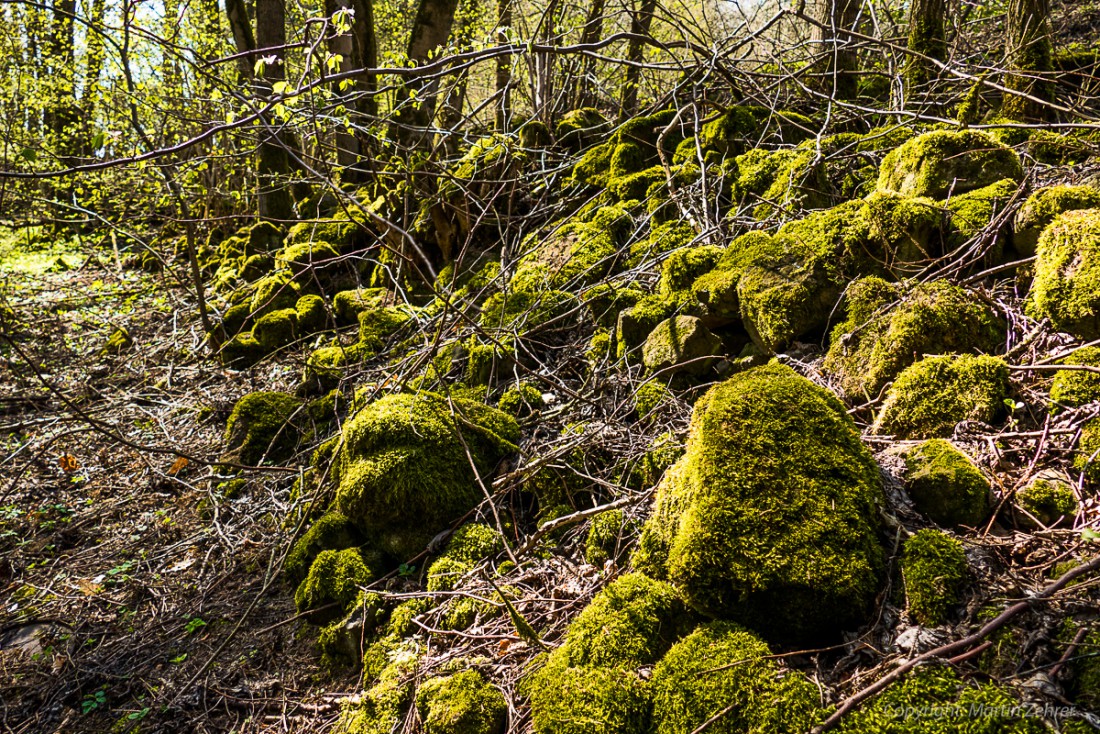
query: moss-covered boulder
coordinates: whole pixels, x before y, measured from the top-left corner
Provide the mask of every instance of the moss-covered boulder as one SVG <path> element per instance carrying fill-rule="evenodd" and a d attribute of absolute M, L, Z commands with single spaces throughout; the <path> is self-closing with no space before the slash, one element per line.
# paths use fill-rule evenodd
<path fill-rule="evenodd" d="M 628 211 L 620 206 L 606 206 L 598 209 L 589 217 L 578 217 L 563 223 L 540 241 L 533 249 L 520 260 L 512 283 L 513 289 L 532 290 L 567 288 L 574 290 L 598 282 L 615 269 L 626 258 L 624 244 L 633 227 L 633 221 Z"/>
<path fill-rule="evenodd" d="M 1062 523 L 1072 522 L 1078 511 L 1078 504 L 1073 485 L 1065 475 L 1058 471 L 1049 470 L 1040 473 L 1031 479 L 1026 486 L 1016 493 L 1015 501 L 1025 526 L 1034 527 L 1040 524 L 1045 527 L 1052 527 Z"/>
<path fill-rule="evenodd" d="M 295 591 L 295 603 L 299 612 L 311 612 L 311 621 L 322 624 L 339 618 L 347 611 L 347 607 L 359 596 L 360 587 L 373 581 L 374 575 L 357 549 L 349 548 L 342 550 L 325 550 L 320 552 L 313 561 L 305 578 Z"/>
<path fill-rule="evenodd" d="M 1060 214 L 1069 211 L 1100 208 L 1100 190 L 1087 186 L 1047 186 L 1039 189 L 1030 195 L 1016 214 L 1014 221 L 1014 236 L 1013 243 L 1017 253 L 1022 257 L 1029 257 L 1035 254 L 1039 238 L 1044 229 Z"/>
<path fill-rule="evenodd" d="M 363 537 L 351 522 L 339 512 L 334 511 L 325 514 L 314 523 L 309 528 L 295 543 L 285 560 L 283 568 L 292 584 L 296 586 L 304 580 L 314 559 L 323 551 L 328 550 L 339 551 L 360 546 L 364 541 Z"/>
<path fill-rule="evenodd" d="M 990 482 L 968 456 L 947 440 L 933 438 L 918 445 L 904 454 L 905 467 L 903 477 L 908 492 L 917 510 L 938 524 L 947 527 L 978 527 L 988 518 L 991 495 Z"/>
<path fill-rule="evenodd" d="M 833 330 L 824 366 L 846 396 L 868 399 L 876 397 L 883 387 L 922 355 L 969 352 L 996 352 L 1003 346 L 1007 325 L 989 305 L 967 290 L 942 279 L 910 286 L 888 283 L 878 278 L 872 277 L 854 282 L 847 291 L 847 318 Z"/>
<path fill-rule="evenodd" d="M 1048 317 L 1055 329 L 1089 340 L 1100 338 L 1100 208 L 1067 212 L 1058 216 L 1042 233 L 1038 241 L 1034 283 L 1028 307 L 1029 314 L 1037 318 Z"/>
<path fill-rule="evenodd" d="M 699 375 L 706 373 L 722 350 L 722 341 L 702 324 L 701 320 L 692 316 L 679 316 L 661 322 L 647 338 L 643 346 L 643 363 L 652 372 L 678 372 Z"/>
<path fill-rule="evenodd" d="M 921 625 L 932 626 L 942 624 L 953 607 L 961 602 L 961 594 L 969 578 L 969 572 L 962 544 L 956 539 L 939 530 L 923 528 L 905 541 L 900 565 L 906 598 L 906 608 L 911 618 Z"/>
<path fill-rule="evenodd" d="M 772 364 L 744 372 L 711 389 L 696 405 L 686 453 L 660 484 L 654 514 L 646 524 L 634 562 L 641 570 L 669 578 L 692 607 L 709 616 L 741 622 L 770 639 L 797 642 L 831 636 L 864 622 L 878 589 L 884 563 L 878 535 L 878 509 L 883 499 L 878 469 L 841 404 L 831 394 L 782 365 Z"/>
<path fill-rule="evenodd" d="M 704 728 L 714 734 L 741 734 L 751 732 L 793 733 L 809 731 L 822 717 L 817 687 L 802 674 L 782 671 L 767 644 L 754 634 L 731 623 L 713 622 L 698 628 L 671 648 L 654 669 L 652 681 L 654 696 L 654 721 L 656 734 L 693 734 Z"/>
<path fill-rule="evenodd" d="M 251 465 L 258 465 L 262 462 L 280 462 L 292 456 L 302 437 L 302 401 L 294 396 L 277 392 L 255 392 L 244 396 L 237 401 L 227 422 L 224 439 L 227 448 L 221 461 Z"/>
<path fill-rule="evenodd" d="M 426 734 L 503 734 L 506 726 L 508 707 L 503 695 L 498 689 L 486 682 L 480 673 L 475 670 L 466 670 L 449 676 L 433 678 L 421 685 L 416 695 L 416 707 Z"/>
<path fill-rule="evenodd" d="M 262 346 L 266 353 L 271 353 L 295 341 L 298 335 L 298 313 L 296 308 L 285 308 L 267 313 L 257 319 L 252 331 L 253 338 Z"/>
<path fill-rule="evenodd" d="M 356 324 L 361 313 L 374 310 L 383 306 L 388 295 L 386 290 L 382 288 L 364 288 L 338 292 L 333 299 L 333 310 L 337 320 L 337 324 L 341 326 Z"/>
<path fill-rule="evenodd" d="M 417 661 L 417 655 L 414 650 L 393 643 L 385 664 L 375 673 L 376 681 L 363 695 L 345 706 L 334 730 L 340 734 L 390 734 L 399 730 L 413 700 L 413 684 Z"/>
<path fill-rule="evenodd" d="M 249 303 L 254 319 L 273 311 L 289 308 L 294 308 L 300 295 L 300 285 L 291 279 L 288 273 L 281 271 L 265 277 L 256 283 L 252 289 Z"/>
<path fill-rule="evenodd" d="M 650 730 L 652 704 L 649 683 L 641 674 L 641 669 L 654 665 L 691 623 L 672 586 L 639 574 L 627 574 L 605 587 L 569 626 L 564 643 L 550 654 L 544 665 L 524 685 L 530 691 L 533 727 L 540 734 L 573 734 L 601 732 L 624 734 L 644 734 Z"/>
<path fill-rule="evenodd" d="M 968 355 L 956 356 L 947 355 L 925 358 L 902 371 L 889 390 L 873 425 L 874 433 L 894 435 L 899 438 L 929 438 L 951 434 L 957 424 L 963 421 L 976 421 L 988 424 L 994 424 L 1007 413 L 1006 404 L 1011 392 L 1007 365 L 1000 358 Z"/>
<path fill-rule="evenodd" d="M 101 355 L 108 355 L 117 356 L 130 351 L 133 347 L 134 341 L 129 331 L 123 327 L 119 327 L 111 333 L 101 350 Z"/>
<path fill-rule="evenodd" d="M 1054 409 L 1061 407 L 1077 407 L 1100 400 L 1100 373 L 1082 369 L 1065 369 L 1056 372 L 1050 388 L 1050 400 Z M 1100 347 L 1085 347 L 1076 350 L 1060 361 L 1059 364 L 1074 367 L 1090 367 L 1100 369 Z"/>
<path fill-rule="evenodd" d="M 908 196 L 925 196 L 939 200 L 985 187 L 1005 179 L 1020 182 L 1023 178 L 1023 170 L 1019 158 L 1012 149 L 980 131 L 970 130 L 955 131 L 937 130 L 912 138 L 887 155 L 881 165 L 878 190 L 895 192 Z"/>
<path fill-rule="evenodd" d="M 489 478 L 499 460 L 514 449 L 520 433 L 514 417 L 475 401 L 457 398 L 450 401 L 430 393 L 388 395 L 363 408 L 345 424 L 335 469 L 339 483 L 336 498 L 338 508 L 361 529 L 374 546 L 403 561 L 424 549 L 430 540 L 485 497 L 476 477 Z"/>
<path fill-rule="evenodd" d="M 1020 183 L 1012 179 L 1004 179 L 991 185 L 949 198 L 944 204 L 950 213 L 951 232 L 948 242 L 948 248 L 951 252 L 963 246 L 995 223 L 1017 192 Z M 1006 219 L 996 228 L 980 261 L 982 265 L 989 266 L 1002 262 L 1004 254 L 1011 243 L 1012 229 L 1011 222 Z"/>
<path fill-rule="evenodd" d="M 609 130 L 609 122 L 598 109 L 591 107 L 586 107 L 570 111 L 560 117 L 555 126 L 554 132 L 559 144 L 570 150 L 580 150 L 587 147 L 603 138 Z"/>

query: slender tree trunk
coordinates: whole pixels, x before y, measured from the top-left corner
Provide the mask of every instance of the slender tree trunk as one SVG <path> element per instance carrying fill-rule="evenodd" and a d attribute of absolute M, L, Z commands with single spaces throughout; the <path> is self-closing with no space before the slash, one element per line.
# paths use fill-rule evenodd
<path fill-rule="evenodd" d="M 72 144 L 73 132 L 70 127 L 76 120 L 74 33 L 75 0 L 57 0 L 54 6 L 54 12 L 50 32 L 50 71 L 54 94 L 49 107 L 47 126 L 53 136 L 62 160 L 70 163 L 74 152 Z"/>
<path fill-rule="evenodd" d="M 1026 94 L 1041 100 L 1050 100 L 1052 96 L 1051 80 L 1043 77 L 1053 71 L 1053 48 L 1050 15 L 1050 0 L 1009 0 L 1007 16 L 1007 29 L 1006 52 L 1010 71 L 1006 74 L 1004 85 L 1010 90 Z M 1050 110 L 1040 102 L 1015 95 L 1006 95 L 1002 105 L 1002 113 L 1006 117 L 1023 121 L 1040 121 L 1050 118 Z"/>
<path fill-rule="evenodd" d="M 375 29 L 373 0 L 351 0 L 355 13 L 353 28 L 354 54 L 358 67 L 365 69 L 376 69 L 379 62 Z M 359 96 L 356 103 L 356 109 L 361 113 L 370 117 L 377 117 L 378 109 L 376 96 L 377 88 L 376 74 L 366 73 L 356 86 Z"/>
<path fill-rule="evenodd" d="M 946 4 L 945 0 L 911 0 L 909 23 L 908 48 L 917 55 L 909 57 L 906 64 L 906 99 L 915 99 L 927 85 L 939 76 L 939 67 L 923 57 L 945 62 L 947 55 L 947 45 L 945 37 L 945 26 Z"/>
<path fill-rule="evenodd" d="M 293 217 L 293 206 L 290 193 L 286 186 L 285 180 L 290 171 L 289 160 L 285 146 L 271 119 L 265 119 L 259 130 L 261 138 L 258 151 L 258 201 L 260 218 L 273 221 L 284 221 Z M 256 0 L 256 39 L 257 49 L 270 59 L 264 63 L 262 78 L 258 80 L 257 91 L 263 96 L 271 95 L 274 84 L 285 80 L 284 60 L 286 39 L 285 0 Z"/>
<path fill-rule="evenodd" d="M 434 116 L 438 89 L 438 79 L 413 77 L 406 80 L 403 86 L 404 95 L 399 93 L 399 99 L 403 100 L 395 116 L 394 133 L 396 138 L 404 147 L 425 149 L 430 147 L 432 140 L 430 128 Z M 407 52 L 408 60 L 418 65 L 428 61 L 431 53 L 447 43 L 459 0 L 420 0 L 409 41 Z"/>
<path fill-rule="evenodd" d="M 347 32 L 341 32 L 335 28 L 331 29 L 328 41 L 328 49 L 330 53 L 341 57 L 341 61 L 332 68 L 333 72 L 338 73 L 357 65 L 355 54 L 355 40 L 349 23 Z M 357 162 L 359 155 L 359 142 L 357 136 L 345 126 L 338 124 L 335 139 L 337 164 L 343 169 L 351 169 Z M 351 0 L 325 0 L 325 13 L 331 17 L 341 11 L 353 10 Z M 333 84 L 332 92 L 337 98 L 342 100 L 344 108 L 349 113 L 355 108 L 348 94 L 341 90 L 339 84 Z"/>
<path fill-rule="evenodd" d="M 512 56 L 505 55 L 498 58 L 496 62 L 495 86 L 498 99 L 498 105 L 496 113 L 496 129 L 501 132 L 505 132 L 509 129 L 512 116 L 512 104 L 511 100 L 512 86 Z M 496 32 L 497 42 L 502 45 L 508 41 L 507 29 L 512 26 L 512 0 L 497 0 L 497 15 Z"/>
<path fill-rule="evenodd" d="M 590 107 L 596 104 L 595 58 L 586 55 L 582 57 L 580 71 L 575 82 L 573 106 L 577 108 Z M 583 46 L 595 43 L 602 37 L 603 31 L 605 0 L 592 0 L 582 33 L 581 42 Z"/>
<path fill-rule="evenodd" d="M 537 53 L 535 57 L 535 82 L 534 117 L 548 123 L 551 116 L 555 92 L 554 63 L 554 53 Z M 548 46 L 553 45 L 557 39 L 557 33 L 556 29 L 560 0 L 548 0 L 541 19 L 539 36 L 542 44 Z"/>
<path fill-rule="evenodd" d="M 225 0 L 226 13 L 230 28 L 238 54 L 237 64 L 242 80 L 250 81 L 254 74 L 255 57 L 251 54 L 256 50 L 256 42 L 252 30 L 251 22 L 248 15 L 244 0 Z"/>
<path fill-rule="evenodd" d="M 85 65 L 82 82 L 81 113 L 85 123 L 86 138 L 95 124 L 100 94 L 100 80 L 106 56 L 105 40 L 101 34 L 105 12 L 105 0 L 93 0 L 89 18 L 90 25 L 86 32 L 86 42 Z M 86 152 L 94 152 L 86 148 Z"/>
<path fill-rule="evenodd" d="M 858 55 L 850 32 L 857 24 L 861 7 L 861 0 L 823 0 L 818 18 L 820 25 L 814 27 L 815 46 L 822 49 L 817 66 L 821 75 L 816 87 L 824 93 L 841 100 L 853 99 L 857 92 Z"/>
<path fill-rule="evenodd" d="M 640 65 L 643 60 L 644 42 L 639 38 L 633 38 L 629 41 L 626 58 L 629 64 L 626 69 L 626 76 L 622 93 L 622 116 L 629 117 L 636 113 L 638 109 L 638 96 L 641 73 Z M 645 37 L 649 35 L 654 13 L 656 6 L 656 0 L 641 0 L 641 8 L 632 14 L 631 27 L 631 33 L 635 36 Z"/>

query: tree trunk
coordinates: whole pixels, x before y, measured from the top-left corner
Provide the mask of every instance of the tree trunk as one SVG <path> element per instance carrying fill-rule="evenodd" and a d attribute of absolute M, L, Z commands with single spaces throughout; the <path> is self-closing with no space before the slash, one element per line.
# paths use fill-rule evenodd
<path fill-rule="evenodd" d="M 68 164 L 72 164 L 73 146 L 73 132 L 70 128 L 76 121 L 74 34 L 75 0 L 57 0 L 54 6 L 49 45 L 50 56 L 49 65 L 53 90 L 53 97 L 48 106 L 47 127 L 52 134 L 60 159 Z"/>
<path fill-rule="evenodd" d="M 373 0 L 351 0 L 351 4 L 356 13 L 352 29 L 355 61 L 358 67 L 364 69 L 375 69 L 379 64 L 377 42 L 375 31 Z M 375 117 L 378 113 L 377 101 L 375 96 L 377 89 L 376 74 L 368 73 L 357 83 L 356 87 L 360 94 L 356 103 L 357 110 L 364 115 Z"/>
<path fill-rule="evenodd" d="M 342 58 L 331 70 L 334 74 L 359 65 L 355 56 L 355 41 L 350 25 L 342 32 L 335 25 L 329 30 L 328 45 L 328 52 Z M 357 162 L 359 155 L 358 139 L 354 132 L 348 130 L 347 126 L 337 123 L 337 131 L 335 135 L 336 157 L 338 166 L 343 169 L 351 169 Z M 354 10 L 351 0 L 325 0 L 325 12 L 330 18 L 340 11 Z M 332 92 L 336 98 L 341 99 L 347 115 L 354 107 L 348 94 L 340 89 L 340 84 L 332 84 Z"/>
<path fill-rule="evenodd" d="M 581 61 L 580 73 L 575 81 L 573 107 L 578 108 L 595 106 L 596 100 L 595 60 L 592 56 L 583 55 Z M 602 37 L 604 16 L 605 0 L 592 0 L 582 33 L 581 40 L 581 45 L 588 45 L 596 43 Z"/>
<path fill-rule="evenodd" d="M 638 94 L 641 77 L 641 69 L 639 65 L 643 62 L 644 41 L 639 38 L 632 38 L 628 43 L 626 76 L 623 88 L 621 105 L 623 117 L 633 116 L 638 110 Z M 656 0 L 641 0 L 641 6 L 640 10 L 632 14 L 631 25 L 631 33 L 635 36 L 648 37 L 656 7 Z"/>
<path fill-rule="evenodd" d="M 508 132 L 512 115 L 511 93 L 512 89 L 512 56 L 505 55 L 500 57 L 496 61 L 496 75 L 495 82 L 498 105 L 496 115 L 496 129 L 501 132 Z M 502 45 L 508 42 L 508 35 L 506 29 L 512 26 L 512 0 L 497 0 L 497 42 Z"/>
<path fill-rule="evenodd" d="M 1010 67 L 1003 83 L 1007 89 L 1029 95 L 1040 100 L 1050 100 L 1052 96 L 1051 81 L 1043 76 L 1053 72 L 1053 48 L 1049 0 L 1010 0 L 1008 4 L 1006 54 Z M 1040 102 L 1013 95 L 1006 95 L 1002 105 L 1002 112 L 1005 117 L 1027 122 L 1044 120 L 1050 117 L 1050 110 Z"/>
<path fill-rule="evenodd" d="M 257 168 L 259 217 L 264 220 L 283 221 L 291 219 L 293 215 L 293 206 L 290 193 L 285 186 L 285 178 L 290 171 L 289 159 L 284 145 L 270 118 L 262 121 L 259 131 L 260 137 Z M 272 94 L 273 85 L 285 79 L 284 59 L 286 39 L 285 16 L 285 0 L 256 0 L 256 49 L 263 52 L 269 59 L 263 66 L 263 75 L 256 85 L 259 95 L 266 96 Z"/>
<path fill-rule="evenodd" d="M 909 56 L 906 65 L 906 99 L 915 99 L 922 89 L 939 76 L 939 67 L 922 56 L 941 61 L 946 61 L 947 51 L 944 20 L 946 13 L 946 0 L 913 0 L 910 7 L 908 45 L 909 50 L 921 56 Z"/>
<path fill-rule="evenodd" d="M 814 34 L 815 46 L 822 49 L 821 57 L 817 64 L 820 76 L 815 86 L 822 92 L 840 100 L 850 100 L 856 96 L 858 83 L 858 57 L 854 40 L 849 33 L 857 24 L 861 7 L 861 0 L 823 0 L 818 19 L 820 25 L 815 25 Z"/>
<path fill-rule="evenodd" d="M 430 127 L 435 113 L 436 97 L 439 85 L 437 77 L 429 78 L 409 77 L 404 84 L 398 98 L 402 100 L 396 114 L 393 129 L 396 140 L 408 149 L 425 149 L 430 147 L 432 139 Z M 407 49 L 407 55 L 410 62 L 419 65 L 428 61 L 431 53 L 447 43 L 459 0 L 420 0 Z"/>
<path fill-rule="evenodd" d="M 550 123 L 553 110 L 555 90 L 554 65 L 554 54 L 547 52 L 535 54 L 534 118 Z M 548 0 L 540 24 L 538 35 L 542 44 L 546 46 L 553 46 L 558 39 L 556 24 L 560 0 Z"/>
<path fill-rule="evenodd" d="M 86 37 L 85 67 L 82 80 L 81 113 L 86 129 L 86 138 L 90 138 L 91 126 L 95 122 L 100 93 L 100 80 L 106 57 L 106 48 L 104 38 L 100 31 L 106 32 L 103 25 L 105 10 L 105 0 L 93 0 Z M 85 147 L 87 153 L 94 153 L 89 147 Z"/>

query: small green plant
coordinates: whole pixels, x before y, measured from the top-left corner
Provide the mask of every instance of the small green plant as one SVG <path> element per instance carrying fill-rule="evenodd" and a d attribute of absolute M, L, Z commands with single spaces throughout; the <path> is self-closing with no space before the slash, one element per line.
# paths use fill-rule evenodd
<path fill-rule="evenodd" d="M 399 565 L 397 570 L 398 574 L 402 577 L 409 577 L 416 573 L 416 567 L 417 566 L 405 563 Z"/>
<path fill-rule="evenodd" d="M 81 705 L 82 713 L 86 715 L 97 709 L 105 706 L 107 702 L 107 696 L 105 688 L 101 687 L 92 693 L 86 694 L 83 699 Z"/>
<path fill-rule="evenodd" d="M 206 621 L 199 617 L 194 617 L 187 621 L 185 628 L 185 632 L 187 635 L 191 635 L 207 625 Z"/>

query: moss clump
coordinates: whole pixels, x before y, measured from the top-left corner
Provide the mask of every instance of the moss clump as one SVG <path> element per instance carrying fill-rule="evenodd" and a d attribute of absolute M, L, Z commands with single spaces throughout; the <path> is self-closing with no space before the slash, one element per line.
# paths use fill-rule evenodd
<path fill-rule="evenodd" d="M 1002 359 L 985 356 L 964 355 L 928 357 L 906 368 L 897 378 L 890 389 L 873 426 L 875 433 L 893 435 L 899 438 L 928 438 L 950 434 L 958 423 L 969 420 L 992 424 L 1004 417 L 1010 392 L 1008 368 Z"/>
<path fill-rule="evenodd" d="M 1093 628 L 1085 637 L 1079 646 L 1078 659 L 1074 661 L 1073 666 L 1074 679 L 1072 684 L 1073 700 L 1079 705 L 1093 710 L 1100 709 L 1100 629 Z"/>
<path fill-rule="evenodd" d="M 905 541 L 900 565 L 905 591 L 908 614 L 918 623 L 927 626 L 935 626 L 944 622 L 951 608 L 959 604 L 962 591 L 969 577 L 965 554 L 961 543 L 943 532 L 932 529 L 922 529 Z"/>
<path fill-rule="evenodd" d="M 258 222 L 247 229 L 247 242 L 245 254 L 249 255 L 267 253 L 279 249 L 283 241 L 283 233 L 278 226 L 270 222 Z"/>
<path fill-rule="evenodd" d="M 639 419 L 643 419 L 655 410 L 663 403 L 670 398 L 672 394 L 664 384 L 655 380 L 650 380 L 637 388 L 634 397 L 635 411 Z"/>
<path fill-rule="evenodd" d="M 591 107 L 586 107 L 570 111 L 560 117 L 554 129 L 555 135 L 560 145 L 571 150 L 580 150 L 603 138 L 609 127 L 608 121 L 598 109 Z"/>
<path fill-rule="evenodd" d="M 312 270 L 322 274 L 340 255 L 338 249 L 328 242 L 314 241 L 312 242 L 301 242 L 290 245 L 281 250 L 276 258 L 276 267 L 288 269 L 295 277 Z"/>
<path fill-rule="evenodd" d="M 1057 473 L 1049 473 L 1037 476 L 1015 495 L 1016 502 L 1020 509 L 1024 511 L 1027 524 L 1033 525 L 1036 521 L 1047 527 L 1051 527 L 1063 522 L 1071 522 L 1077 513 L 1078 503 L 1072 486 L 1064 477 Z"/>
<path fill-rule="evenodd" d="M 1055 328 L 1088 340 L 1100 339 L 1100 208 L 1067 212 L 1058 216 L 1042 233 L 1038 241 L 1034 283 L 1028 307 L 1029 314 L 1037 318 L 1048 317 Z"/>
<path fill-rule="evenodd" d="M 943 254 L 945 241 L 945 219 L 941 207 L 930 199 L 922 197 L 908 197 L 888 192 L 874 192 L 865 199 L 856 222 L 856 232 L 847 256 L 864 272 L 878 272 L 894 277 L 903 277 L 914 274 Z"/>
<path fill-rule="evenodd" d="M 322 550 L 311 564 L 307 575 L 295 591 L 295 603 L 299 612 L 314 611 L 310 619 L 321 624 L 341 617 L 347 610 L 347 606 L 357 598 L 360 587 L 370 583 L 375 577 L 357 549 Z M 335 603 L 335 608 L 324 610 L 320 608 Z"/>
<path fill-rule="evenodd" d="M 1050 388 L 1050 401 L 1055 406 L 1076 407 L 1100 400 L 1100 374 L 1084 370 L 1059 370 L 1055 375 Z M 1062 365 L 1100 367 L 1100 347 L 1086 347 L 1076 350 L 1058 363 Z"/>
<path fill-rule="evenodd" d="M 1081 431 L 1077 452 L 1074 462 L 1074 467 L 1084 473 L 1088 479 L 1095 482 L 1100 480 L 1100 418 L 1093 418 L 1085 423 Z"/>
<path fill-rule="evenodd" d="M 674 315 L 677 309 L 676 304 L 654 294 L 644 298 L 635 305 L 619 313 L 616 328 L 616 341 L 617 356 L 624 357 L 641 347 L 652 332 L 659 324 Z"/>
<path fill-rule="evenodd" d="M 908 492 L 917 509 L 937 524 L 948 527 L 979 527 L 988 517 L 991 492 L 989 481 L 967 456 L 950 442 L 942 439 L 931 439 L 906 452 L 904 478 Z"/>
<path fill-rule="evenodd" d="M 273 311 L 294 308 L 299 297 L 300 286 L 289 278 L 285 272 L 278 272 L 264 278 L 257 282 L 253 290 L 249 304 L 251 313 L 256 318 Z"/>
<path fill-rule="evenodd" d="M 106 355 L 120 355 L 129 351 L 133 348 L 134 340 L 127 329 L 120 327 L 111 333 L 101 350 L 101 354 Z"/>
<path fill-rule="evenodd" d="M 392 661 L 385 665 L 377 676 L 377 682 L 356 702 L 343 710 L 335 730 L 341 734 L 391 734 L 400 729 L 408 705 L 412 699 L 412 682 L 417 660 L 415 649 L 395 645 L 392 651 Z"/>
<path fill-rule="evenodd" d="M 655 511 L 646 525 L 633 563 L 643 571 L 667 576 L 692 607 L 709 616 L 740 622 L 774 640 L 801 642 L 834 635 L 863 621 L 871 606 L 883 571 L 883 552 L 877 536 L 882 491 L 878 471 L 855 426 L 837 399 L 785 366 L 775 363 L 744 372 L 709 390 L 695 406 L 686 454 L 660 484 Z"/>
<path fill-rule="evenodd" d="M 323 330 L 329 325 L 329 318 L 324 299 L 317 295 L 305 295 L 298 299 L 295 307 L 297 320 L 297 327 L 300 334 L 312 334 Z"/>
<path fill-rule="evenodd" d="M 691 247 L 699 233 L 687 222 L 676 220 L 661 223 L 651 229 L 649 236 L 631 244 L 628 265 L 636 266 L 663 255 Z"/>
<path fill-rule="evenodd" d="M 683 631 L 687 620 L 684 609 L 670 585 L 636 574 L 628 574 L 617 579 L 602 590 L 570 625 L 564 643 L 551 654 L 544 667 L 534 673 L 529 681 L 534 729 L 541 734 L 575 733 L 599 731 L 643 734 L 649 730 L 651 704 L 648 684 L 638 673 L 639 668 L 655 664 Z"/>
<path fill-rule="evenodd" d="M 678 316 L 659 323 L 647 338 L 643 346 L 643 363 L 652 372 L 677 372 L 695 375 L 705 374 L 711 367 L 716 356 L 722 352 L 722 341 L 702 324 L 701 320 L 692 316 Z"/>
<path fill-rule="evenodd" d="M 375 355 L 384 349 L 389 339 L 403 326 L 414 318 L 406 309 L 398 307 L 386 307 L 362 312 L 358 314 L 359 330 L 359 339 L 355 346 L 358 353 L 358 358 L 364 359 Z"/>
<path fill-rule="evenodd" d="M 387 292 L 381 288 L 365 288 L 338 292 L 333 299 L 333 309 L 339 326 L 357 324 L 361 313 L 373 310 L 382 306 L 386 298 Z"/>
<path fill-rule="evenodd" d="M 360 546 L 363 542 L 362 536 L 351 522 L 344 515 L 334 511 L 325 514 L 312 525 L 295 543 L 284 563 L 284 570 L 293 585 L 297 586 L 305 578 L 310 567 L 314 560 L 322 551 L 329 550 L 339 551 Z"/>
<path fill-rule="evenodd" d="M 227 448 L 222 461 L 258 466 L 263 461 L 278 462 L 289 458 L 297 447 L 302 435 L 299 416 L 303 402 L 294 396 L 277 392 L 256 392 L 246 395 L 237 401 L 228 419 L 224 437 Z"/>
<path fill-rule="evenodd" d="M 502 734 L 505 728 L 508 708 L 503 695 L 498 689 L 486 682 L 477 670 L 466 670 L 450 676 L 429 679 L 420 688 L 416 697 L 416 707 L 427 734 Z"/>
<path fill-rule="evenodd" d="M 1004 321 L 985 303 L 967 290 L 942 279 L 912 286 L 894 285 L 873 277 L 857 281 L 849 287 L 847 295 L 848 317 L 833 330 L 830 346 L 824 365 L 826 371 L 836 378 L 844 394 L 855 397 L 874 398 L 889 381 L 922 355 L 955 352 L 994 352 L 1003 344 L 1006 327 Z"/>
<path fill-rule="evenodd" d="M 704 245 L 679 249 L 671 253 L 662 265 L 660 279 L 658 283 L 658 293 L 667 298 L 671 297 L 690 288 L 696 279 L 702 275 L 713 270 L 724 252 L 723 248 L 711 245 Z"/>
<path fill-rule="evenodd" d="M 1042 719 L 1033 715 L 1010 689 L 990 683 L 975 685 L 964 682 L 948 667 L 930 665 L 918 668 L 843 719 L 836 731 L 847 734 L 1040 734 L 1048 730 Z"/>
<path fill-rule="evenodd" d="M 1038 241 L 1041 233 L 1059 215 L 1067 211 L 1100 208 L 1100 191 L 1089 186 L 1048 186 L 1035 191 L 1024 203 L 1015 216 L 1014 225 L 1015 232 L 1013 243 L 1018 254 L 1022 257 L 1028 257 L 1035 254 Z"/>
<path fill-rule="evenodd" d="M 802 732 L 810 730 L 821 718 L 818 689 L 804 676 L 797 673 L 782 673 L 767 644 L 750 632 L 730 623 L 714 622 L 698 628 L 671 648 L 654 669 L 652 683 L 654 698 L 654 719 L 657 734 L 692 734 L 708 723 L 707 731 L 724 734 L 739 734 L 743 732 Z"/>
<path fill-rule="evenodd" d="M 546 405 L 541 391 L 534 385 L 530 383 L 520 383 L 505 390 L 498 403 L 499 409 L 517 417 L 530 414 L 536 412 Z"/>
<path fill-rule="evenodd" d="M 474 466 L 482 478 L 490 477 L 498 461 L 514 449 L 519 437 L 518 425 L 510 415 L 476 402 L 459 398 L 448 401 L 436 395 L 425 393 L 386 396 L 362 409 L 346 423 L 336 461 L 339 484 L 336 497 L 337 507 L 364 532 L 377 548 L 403 560 L 423 550 L 434 535 L 443 530 L 484 498 L 474 473 Z M 473 468 L 466 447 L 473 459 Z"/>
<path fill-rule="evenodd" d="M 1012 149 L 981 132 L 973 130 L 952 131 L 938 130 L 917 136 L 906 142 L 886 156 L 881 165 L 878 190 L 895 192 L 908 196 L 925 196 L 935 199 L 945 199 L 949 194 L 958 195 L 988 186 L 1004 179 L 1023 181 L 1023 171 L 1019 158 Z"/>
<path fill-rule="evenodd" d="M 256 364 L 264 358 L 270 352 L 250 333 L 238 334 L 220 347 L 217 357 L 224 366 L 234 369 L 246 369 Z"/>
<path fill-rule="evenodd" d="M 601 568 L 605 563 L 618 555 L 624 527 L 624 513 L 616 508 L 597 515 L 591 522 L 589 531 L 586 537 L 584 555 L 587 562 Z"/>
<path fill-rule="evenodd" d="M 473 564 L 504 549 L 504 542 L 499 532 L 485 524 L 477 523 L 467 523 L 456 530 L 449 539 L 444 552 L 445 556 L 464 563 Z"/>
<path fill-rule="evenodd" d="M 428 570 L 426 587 L 429 592 L 452 591 L 463 576 L 472 570 L 472 564 L 445 556 L 443 556 L 432 563 Z"/>
<path fill-rule="evenodd" d="M 950 213 L 952 231 L 947 245 L 952 250 L 963 245 L 986 229 L 1002 212 L 1018 190 L 1019 184 L 1013 179 L 1005 179 L 991 185 L 956 196 L 952 196 L 946 203 L 946 207 Z M 1011 229 L 1007 221 L 998 231 L 996 237 L 985 253 L 983 260 L 985 264 L 990 265 L 1002 262 L 1003 254 L 1009 243 Z"/>
<path fill-rule="evenodd" d="M 578 218 L 565 222 L 544 239 L 528 254 L 521 259 L 512 282 L 513 289 L 538 290 L 592 285 L 611 273 L 619 263 L 620 247 L 632 228 L 632 220 L 627 210 L 619 206 L 606 206 L 597 210 L 588 222 Z"/>
<path fill-rule="evenodd" d="M 271 353 L 294 342 L 297 337 L 298 329 L 298 316 L 296 308 L 288 308 L 269 312 L 257 319 L 252 331 L 253 337 L 262 346 L 266 353 Z"/>

